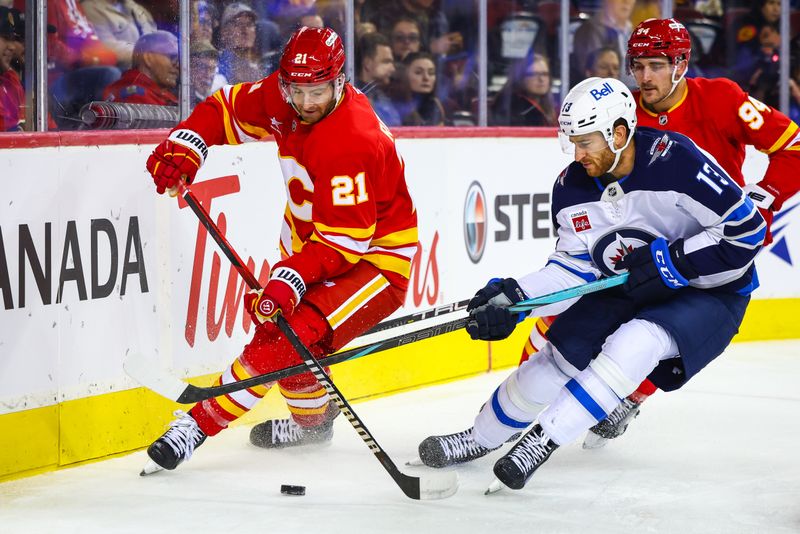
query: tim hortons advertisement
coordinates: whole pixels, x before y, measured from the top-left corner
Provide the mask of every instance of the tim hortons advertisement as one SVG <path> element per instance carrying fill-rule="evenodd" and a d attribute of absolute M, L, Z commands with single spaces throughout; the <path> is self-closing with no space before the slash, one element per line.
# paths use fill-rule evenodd
<path fill-rule="evenodd" d="M 238 355 L 254 329 L 242 306 L 244 283 L 189 208 L 180 200 L 156 194 L 143 164 L 152 146 L 113 145 L 98 147 L 48 147 L 0 151 L 6 166 L 0 191 L 0 415 L 77 398 L 135 387 L 122 368 L 122 358 L 133 350 L 155 354 L 178 375 L 189 376 L 218 371 Z M 551 183 L 570 159 L 561 153 L 556 138 L 398 139 L 419 218 L 420 240 L 405 306 L 397 315 L 466 299 L 493 277 L 519 276 L 544 265 L 555 242 L 549 214 Z M 279 259 L 278 240 L 286 196 L 273 142 L 213 148 L 192 189 L 260 282 L 266 282 L 272 264 Z M 758 259 L 761 284 L 755 298 L 800 297 L 797 260 L 800 256 L 800 199 L 791 201 L 774 222 L 775 241 Z M 748 176 L 760 176 L 766 158 L 748 158 Z"/>

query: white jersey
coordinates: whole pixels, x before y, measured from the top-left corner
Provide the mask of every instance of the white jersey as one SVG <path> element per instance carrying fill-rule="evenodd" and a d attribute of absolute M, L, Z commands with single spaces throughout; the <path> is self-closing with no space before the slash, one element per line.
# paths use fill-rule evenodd
<path fill-rule="evenodd" d="M 616 274 L 615 264 L 624 254 L 661 236 L 671 243 L 683 238 L 686 258 L 699 276 L 689 281 L 692 287 L 748 294 L 758 286 L 753 260 L 762 245 L 766 232 L 766 224 L 753 203 L 719 165 L 684 135 L 641 127 L 634 134 L 635 164 L 630 174 L 608 185 L 587 175 L 584 168 L 576 162 L 567 167 L 558 178 L 553 190 L 552 215 L 558 238 L 555 251 L 544 268 L 521 278 L 518 282 L 529 297 L 542 295 Z M 537 315 L 556 314 L 573 302 L 537 309 Z"/>

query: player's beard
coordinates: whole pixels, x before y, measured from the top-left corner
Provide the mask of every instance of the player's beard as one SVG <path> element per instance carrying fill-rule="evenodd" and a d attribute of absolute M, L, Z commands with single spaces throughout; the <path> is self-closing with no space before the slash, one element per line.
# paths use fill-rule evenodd
<path fill-rule="evenodd" d="M 302 111 L 300 112 L 300 116 L 303 121 L 309 124 L 314 124 L 320 121 L 326 117 L 332 111 L 335 106 L 335 102 L 333 99 L 323 108 L 319 105 L 316 110 L 313 114 L 309 115 Z"/>
<path fill-rule="evenodd" d="M 587 160 L 585 158 L 580 161 L 588 175 L 592 177 L 600 177 L 607 173 L 614 163 L 615 155 L 608 147 L 606 149 L 592 156 Z M 585 164 L 589 164 L 588 168 Z"/>

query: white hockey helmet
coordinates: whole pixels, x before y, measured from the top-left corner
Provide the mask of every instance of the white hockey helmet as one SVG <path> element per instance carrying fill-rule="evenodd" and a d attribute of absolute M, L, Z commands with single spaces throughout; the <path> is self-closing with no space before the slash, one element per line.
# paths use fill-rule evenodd
<path fill-rule="evenodd" d="M 559 132 L 565 152 L 571 153 L 573 149 L 569 137 L 598 132 L 602 134 L 608 146 L 617 156 L 617 160 L 611 170 L 615 167 L 620 154 L 629 144 L 637 124 L 636 111 L 636 103 L 628 87 L 617 79 L 593 77 L 580 82 L 568 93 L 562 106 L 559 117 Z M 628 138 L 624 146 L 615 150 L 613 141 L 614 123 L 620 119 L 625 119 L 629 130 Z"/>

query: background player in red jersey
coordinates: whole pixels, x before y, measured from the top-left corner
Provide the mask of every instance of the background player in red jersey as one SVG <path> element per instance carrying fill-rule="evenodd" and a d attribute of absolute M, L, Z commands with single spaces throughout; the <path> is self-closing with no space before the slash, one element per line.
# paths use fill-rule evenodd
<path fill-rule="evenodd" d="M 800 132 L 797 124 L 779 111 L 750 96 L 731 80 L 724 78 L 685 78 L 691 52 L 690 35 L 684 26 L 674 19 L 649 19 L 639 24 L 630 37 L 627 50 L 627 62 L 640 90 L 633 93 L 637 101 L 637 119 L 640 126 L 679 132 L 689 137 L 701 148 L 712 155 L 728 174 L 742 187 L 760 211 L 767 223 L 767 245 L 771 240 L 769 229 L 774 213 L 791 197 L 800 190 Z M 638 414 L 640 404 L 657 389 L 648 379 L 606 419 L 591 430 L 585 443 L 587 447 L 602 446 L 606 440 L 617 437 L 625 431 L 629 422 Z M 769 163 L 766 173 L 758 183 L 745 184 L 742 168 L 747 144 L 769 155 Z"/>
<path fill-rule="evenodd" d="M 379 121 L 365 96 L 347 84 L 342 70 L 345 59 L 341 38 L 330 29 L 301 28 L 292 35 L 283 51 L 279 71 L 259 81 L 227 86 L 210 96 L 157 147 L 146 163 L 160 194 L 176 186 L 184 176 L 190 183 L 206 156 L 208 145 L 237 144 L 274 135 L 288 195 L 280 241 L 282 260 L 275 265 L 263 291 L 248 293 L 245 307 L 258 324 L 253 339 L 216 383 L 220 385 L 302 362 L 271 319 L 281 311 L 304 343 L 317 357 L 334 351 L 402 306 L 417 242 L 416 213 L 404 179 L 404 164 L 386 127 Z M 329 440 L 338 410 L 311 372 L 277 381 L 291 413 L 291 418 L 270 420 L 253 427 L 250 442 L 263 447 L 280 447 Z M 260 386 L 196 404 L 188 414 L 180 413 L 167 432 L 149 447 L 150 462 L 144 472 L 174 468 L 210 435 L 218 433 L 262 398 L 269 386 Z"/>

